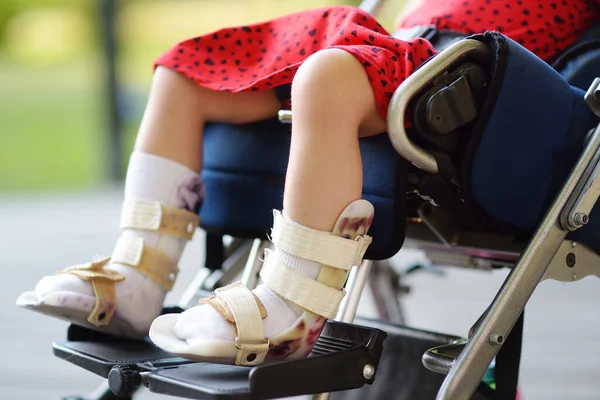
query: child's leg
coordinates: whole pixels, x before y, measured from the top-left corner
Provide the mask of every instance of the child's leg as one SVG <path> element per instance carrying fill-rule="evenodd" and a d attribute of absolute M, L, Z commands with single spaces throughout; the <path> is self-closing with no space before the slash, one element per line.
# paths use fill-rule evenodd
<path fill-rule="evenodd" d="M 205 121 L 244 123 L 256 121 L 276 115 L 280 104 L 273 91 L 234 94 L 226 92 L 216 92 L 200 87 L 177 73 L 160 66 L 156 72 L 148 104 L 128 170 L 125 188 L 126 205 L 122 214 L 129 219 L 122 227 L 121 235 L 111 261 L 106 263 L 106 269 L 117 272 L 107 277 L 102 264 L 90 265 L 73 273 L 45 277 L 37 285 L 34 292 L 26 292 L 16 301 L 19 305 L 85 325 L 91 324 L 111 333 L 129 336 L 145 336 L 152 321 L 160 313 L 166 292 L 172 286 L 177 263 L 185 244 L 195 229 L 197 214 L 203 195 L 203 186 L 198 173 L 201 167 L 202 133 Z M 131 203 L 145 201 L 142 209 L 132 212 Z M 91 268 L 101 269 L 95 272 L 94 283 L 90 282 Z M 164 218 L 167 212 L 173 215 L 169 221 Z M 160 220 L 160 227 L 151 225 Z M 156 206 L 160 210 L 161 216 L 156 214 Z"/>
<path fill-rule="evenodd" d="M 202 163 L 201 156 L 203 127 L 206 122 L 226 122 L 236 124 L 251 123 L 276 116 L 281 106 L 273 91 L 248 92 L 236 93 L 214 91 L 201 87 L 178 73 L 160 66 L 156 70 L 151 93 L 138 135 L 134 151 L 148 153 L 175 161 L 195 171 L 200 171 Z"/>
<path fill-rule="evenodd" d="M 358 143 L 358 136 L 369 136 L 384 132 L 386 128 L 385 122 L 377 112 L 373 92 L 363 68 L 353 56 L 343 50 L 329 49 L 318 53 L 308 59 L 301 67 L 295 77 L 292 88 L 293 119 L 291 152 L 288 167 L 284 199 L 284 214 L 295 222 L 317 230 L 331 231 L 342 210 L 351 202 L 362 197 L 362 163 Z"/>
<path fill-rule="evenodd" d="M 284 199 L 283 225 L 306 232 L 306 227 L 317 234 L 315 244 L 308 245 L 310 251 L 318 250 L 319 239 L 331 232 L 338 236 L 347 236 L 352 240 L 365 233 L 372 218 L 372 206 L 366 202 L 356 202 L 362 195 L 362 167 L 358 143 L 359 136 L 367 136 L 383 132 L 386 124 L 377 112 L 373 93 L 363 67 L 353 56 L 341 50 L 332 49 L 319 52 L 308 59 L 298 71 L 294 79 L 292 91 L 293 120 L 291 150 Z M 240 357 L 233 343 L 240 330 L 231 322 L 231 313 L 223 302 L 213 298 L 208 300 L 210 305 L 200 305 L 179 315 L 159 317 L 151 327 L 150 335 L 157 345 L 171 352 L 198 359 Z M 305 308 L 268 285 L 262 284 L 253 291 L 263 318 L 261 334 L 270 339 L 270 355 L 276 357 L 303 357 L 310 351 L 324 323 L 323 314 L 305 312 Z M 269 257 L 289 268 L 334 290 L 333 295 L 341 288 L 346 277 L 346 271 L 324 265 L 277 246 L 278 240 L 274 239 L 276 247 L 275 253 Z M 304 239 L 304 232 L 293 238 L 286 233 L 276 232 L 272 233 L 288 243 Z M 250 353 L 249 362 L 259 362 L 262 358 Z M 311 287 L 303 289 L 311 297 Z"/>

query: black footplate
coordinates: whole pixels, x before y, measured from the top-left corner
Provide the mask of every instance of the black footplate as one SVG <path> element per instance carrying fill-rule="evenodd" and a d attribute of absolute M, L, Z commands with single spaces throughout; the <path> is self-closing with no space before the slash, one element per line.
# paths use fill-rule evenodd
<path fill-rule="evenodd" d="M 148 341 L 123 340 L 75 326 L 70 327 L 67 341 L 53 343 L 54 355 L 108 379 L 110 388 L 117 395 L 128 396 L 140 385 L 147 386 L 152 392 L 188 398 L 208 400 L 246 400 L 265 399 L 355 389 L 373 383 L 386 336 L 385 332 L 378 329 L 336 322 L 328 322 L 309 357 L 294 361 L 269 362 L 257 367 L 245 367 L 193 362 L 173 356 L 159 349 Z"/>

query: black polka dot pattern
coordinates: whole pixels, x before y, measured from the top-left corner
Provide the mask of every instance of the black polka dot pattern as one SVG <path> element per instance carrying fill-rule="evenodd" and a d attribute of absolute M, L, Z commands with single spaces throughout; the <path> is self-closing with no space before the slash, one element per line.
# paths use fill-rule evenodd
<path fill-rule="evenodd" d="M 431 0 L 424 0 L 421 5 L 401 20 L 399 27 L 434 24 L 440 29 L 447 29 L 469 34 L 481 33 L 488 30 L 498 31 L 516 41 L 546 61 L 550 61 L 576 41 L 579 37 L 595 24 L 600 23 L 600 1 L 595 0 Z"/>
<path fill-rule="evenodd" d="M 436 54 L 429 41 L 421 39 L 402 41 L 394 38 L 370 15 L 355 7 L 337 6 L 300 12 L 258 24 L 224 29 L 179 43 L 160 57 L 155 64 L 173 69 L 209 89 L 233 92 L 266 90 L 290 83 L 302 62 L 317 51 L 328 48 L 340 48 L 350 53 L 362 63 L 374 92 L 379 114 L 386 119 L 388 104 L 395 90 L 420 64 Z M 479 33 L 489 30 L 497 30 L 512 38 L 545 60 L 549 60 L 570 45 L 600 18 L 600 7 L 595 0 L 424 0 L 422 4 L 400 22 L 401 27 L 430 24 L 468 34 Z"/>
<path fill-rule="evenodd" d="M 255 25 L 224 29 L 179 43 L 160 57 L 155 63 L 175 70 L 193 80 L 200 85 L 209 89 L 234 92 L 266 90 L 290 83 L 302 62 L 313 53 L 326 48 L 341 48 L 352 54 L 363 64 L 375 93 L 379 113 L 385 118 L 390 99 L 396 87 L 425 60 L 435 54 L 432 45 L 425 40 L 405 42 L 393 38 L 373 17 L 354 7 L 339 6 L 312 10 L 293 14 Z"/>

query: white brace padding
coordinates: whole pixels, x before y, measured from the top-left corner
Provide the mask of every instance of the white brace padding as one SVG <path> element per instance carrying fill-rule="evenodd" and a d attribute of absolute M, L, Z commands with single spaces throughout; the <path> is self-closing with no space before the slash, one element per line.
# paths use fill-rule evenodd
<path fill-rule="evenodd" d="M 327 286 L 300 273 L 286 265 L 271 255 L 273 254 L 266 248 L 264 263 L 260 275 L 266 285 L 280 296 L 302 308 L 315 314 L 331 319 L 335 317 L 338 311 L 339 306 L 345 294 L 344 290 L 337 290 Z"/>
<path fill-rule="evenodd" d="M 145 230 L 150 230 L 154 231 L 158 230 L 161 224 L 162 216 L 162 208 L 160 202 L 136 200 L 126 200 L 123 205 L 123 208 L 121 216 L 121 229 L 127 228 Z"/>
<path fill-rule="evenodd" d="M 333 235 L 333 234 L 312 229 L 295 223 L 287 219 L 278 211 L 274 209 L 274 224 L 271 240 L 277 248 L 293 255 L 328 266 L 340 269 L 349 270 L 354 266 L 360 265 L 366 251 L 372 240 L 371 236 L 363 235 L 353 240 Z"/>
<path fill-rule="evenodd" d="M 269 350 L 269 340 L 265 338 L 263 323 L 259 309 L 252 292 L 248 289 L 240 282 L 237 282 L 219 289 L 215 290 L 215 295 L 226 302 L 234 318 L 237 331 L 237 336 L 235 339 L 235 345 L 238 349 L 236 359 L 236 365 L 245 365 L 249 366 L 262 364 Z"/>
<path fill-rule="evenodd" d="M 142 238 L 132 237 L 127 237 L 122 236 L 118 240 L 110 260 L 114 262 L 136 267 L 140 264 L 144 248 L 144 241 Z"/>

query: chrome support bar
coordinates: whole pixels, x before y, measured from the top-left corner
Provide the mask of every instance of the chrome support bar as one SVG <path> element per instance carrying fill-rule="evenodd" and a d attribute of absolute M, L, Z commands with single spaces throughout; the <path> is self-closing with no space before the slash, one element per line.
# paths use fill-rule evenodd
<path fill-rule="evenodd" d="M 408 137 L 404 124 L 406 111 L 411 100 L 416 95 L 427 85 L 450 68 L 468 57 L 474 57 L 484 59 L 488 58 L 492 52 L 487 45 L 475 40 L 466 39 L 453 44 L 416 70 L 397 88 L 389 104 L 387 121 L 388 133 L 392 145 L 402 157 L 422 170 L 434 174 L 438 172 L 438 166 L 434 156 L 429 152 L 413 143 Z"/>
<path fill-rule="evenodd" d="M 259 274 L 262 267 L 262 261 L 261 257 L 263 256 L 265 248 L 269 247 L 270 242 L 266 240 L 256 239 L 253 242 L 242 276 L 242 283 L 249 289 L 254 289 L 258 285 L 259 279 Z"/>
<path fill-rule="evenodd" d="M 337 321 L 348 323 L 352 323 L 354 319 L 363 290 L 367 282 L 372 265 L 372 260 L 363 260 L 361 266 L 355 266 L 350 272 L 346 286 L 347 295 L 343 299 L 335 319 Z"/>
<path fill-rule="evenodd" d="M 363 0 L 359 6 L 359 8 L 374 16 L 376 15 L 383 4 L 385 0 Z"/>
<path fill-rule="evenodd" d="M 291 124 L 292 122 L 292 111 L 290 110 L 280 110 L 278 113 L 278 118 L 281 123 L 286 124 Z"/>

